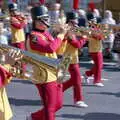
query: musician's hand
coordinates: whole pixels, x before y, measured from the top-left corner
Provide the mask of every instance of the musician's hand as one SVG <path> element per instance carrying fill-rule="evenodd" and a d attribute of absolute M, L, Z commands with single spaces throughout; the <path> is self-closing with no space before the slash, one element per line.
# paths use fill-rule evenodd
<path fill-rule="evenodd" d="M 59 39 L 63 40 L 66 33 L 67 32 L 63 32 L 63 30 L 57 29 L 58 30 L 53 30 L 51 33 L 54 38 L 61 38 Z"/>
<path fill-rule="evenodd" d="M 20 24 L 20 23 L 15 17 L 11 17 L 11 19 L 10 20 L 12 24 L 16 24 L 14 23 Z"/>
<path fill-rule="evenodd" d="M 21 19 L 23 19 L 23 21 L 26 25 L 27 24 L 27 20 L 26 16 L 22 13 L 20 15 Z"/>
<path fill-rule="evenodd" d="M 5 62 L 8 64 L 14 65 L 16 62 L 16 61 L 20 60 L 23 56 L 19 50 L 15 50 L 11 49 L 5 56 Z"/>
<path fill-rule="evenodd" d="M 92 34 L 92 38 L 94 38 L 100 40 L 104 39 L 104 36 L 103 35 L 98 33 L 99 34 L 95 33 L 97 34 Z"/>
<path fill-rule="evenodd" d="M 69 42 L 72 41 L 75 37 L 75 36 L 72 31 L 68 31 L 66 35 L 65 36 L 65 40 L 66 38 Z"/>

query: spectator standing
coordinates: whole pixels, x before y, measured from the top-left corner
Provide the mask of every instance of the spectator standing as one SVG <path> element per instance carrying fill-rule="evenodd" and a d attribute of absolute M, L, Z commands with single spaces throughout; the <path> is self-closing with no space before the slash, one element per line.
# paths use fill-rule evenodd
<path fill-rule="evenodd" d="M 120 28 L 117 32 L 116 30 L 115 37 L 113 45 L 113 50 L 114 54 L 118 55 L 117 56 L 117 64 L 114 66 L 119 69 L 120 69 Z M 118 25 L 119 27 L 120 23 L 116 25 Z"/>
<path fill-rule="evenodd" d="M 25 15 L 28 22 L 27 23 L 27 24 L 24 29 L 25 35 L 25 40 L 26 40 L 29 33 L 31 32 L 32 28 L 32 19 L 30 14 L 28 13 L 25 14 Z"/>
<path fill-rule="evenodd" d="M 58 24 L 58 22 L 60 15 L 60 9 L 61 5 L 58 3 L 51 3 L 50 6 L 49 10 L 50 22 L 52 24 Z"/>
<path fill-rule="evenodd" d="M 105 54 L 103 54 L 105 58 L 112 58 L 112 50 L 111 52 L 112 49 L 115 36 L 112 30 L 113 29 L 109 29 L 109 31 L 111 31 L 109 35 L 103 42 L 103 53 Z M 106 10 L 104 16 L 104 17 L 101 23 L 104 24 L 108 25 L 109 28 L 109 25 L 115 25 L 116 23 L 117 22 L 113 19 L 112 14 L 112 12 L 110 10 Z"/>
<path fill-rule="evenodd" d="M 82 26 L 85 27 L 87 25 L 86 12 L 82 9 L 78 9 L 80 10 L 77 10 L 79 16 L 78 21 L 78 26 Z"/>
<path fill-rule="evenodd" d="M 2 44 L 6 44 L 7 46 L 8 42 L 8 38 L 4 33 L 4 26 L 3 22 L 0 22 L 0 43 Z"/>
<path fill-rule="evenodd" d="M 94 9 L 93 12 L 93 14 L 96 19 L 97 23 L 101 23 L 102 19 L 102 16 L 101 18 L 100 13 L 98 9 Z"/>
<path fill-rule="evenodd" d="M 103 24 L 108 24 L 115 25 L 116 23 L 116 22 L 113 18 L 112 12 L 110 10 L 106 10 L 104 14 L 104 17 L 102 21 Z"/>
<path fill-rule="evenodd" d="M 58 22 L 62 25 L 64 25 L 66 22 L 66 16 L 64 10 L 60 10 L 59 19 L 58 17 Z"/>

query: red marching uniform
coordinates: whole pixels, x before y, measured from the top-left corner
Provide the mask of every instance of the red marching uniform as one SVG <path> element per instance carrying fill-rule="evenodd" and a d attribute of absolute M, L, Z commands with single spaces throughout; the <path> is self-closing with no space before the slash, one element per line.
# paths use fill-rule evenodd
<path fill-rule="evenodd" d="M 56 74 L 52 71 L 46 68 L 48 74 L 46 79 L 44 82 L 40 82 L 45 79 L 44 77 L 46 76 L 38 76 L 39 80 L 33 82 L 37 88 L 41 97 L 42 98 L 44 107 L 40 110 L 36 112 L 31 114 L 31 119 L 34 120 L 55 120 L 55 112 L 61 108 L 62 106 L 62 85 L 57 83 L 57 78 Z M 32 30 L 31 35 L 30 33 L 28 40 L 27 38 L 26 46 L 27 50 L 33 53 L 37 53 L 35 54 L 46 56 L 52 58 L 57 58 L 56 54 L 55 52 L 60 45 L 61 43 L 61 39 L 59 38 L 54 39 L 46 30 L 41 30 L 34 28 L 36 29 Z M 33 19 L 34 21 L 34 17 L 39 16 L 35 14 L 33 14 L 37 12 L 40 16 L 45 13 L 46 9 L 46 7 L 44 6 L 39 6 L 41 7 L 36 7 L 32 8 L 31 13 L 32 11 Z M 42 23 L 40 22 L 40 24 L 45 25 L 42 20 Z M 37 19 L 38 22 L 41 21 L 41 19 Z M 41 13 L 41 10 L 45 12 L 43 13 Z M 43 18 L 44 20 L 44 17 Z"/>
<path fill-rule="evenodd" d="M 25 42 L 24 27 L 26 26 L 26 22 L 23 21 L 21 17 L 22 16 L 13 16 L 11 19 L 11 24 L 12 38 L 11 45 L 13 46 L 24 50 L 25 48 Z"/>
<path fill-rule="evenodd" d="M 102 40 L 104 39 L 103 35 L 98 33 L 98 34 L 95 35 L 91 38 L 90 39 L 88 44 L 89 52 L 93 61 L 94 61 L 94 63 L 93 67 L 89 70 L 85 72 L 85 76 L 88 77 L 93 75 L 94 79 L 93 84 L 94 82 L 94 85 L 102 87 L 103 86 L 105 85 L 102 84 L 101 73 L 102 75 L 103 61 L 102 46 Z"/>
<path fill-rule="evenodd" d="M 42 119 L 49 120 L 54 120 L 54 111 L 57 111 L 60 107 L 61 109 L 62 103 L 62 90 L 61 85 L 58 85 L 56 79 L 57 81 L 57 78 L 55 74 L 50 71 L 48 71 L 49 75 L 47 80 L 46 81 L 46 82 L 41 84 L 40 82 L 42 78 L 39 75 L 39 81 L 35 82 L 36 87 L 37 87 L 41 97 L 43 101 L 44 107 L 44 108 L 36 112 L 31 115 L 33 120 L 37 120 L 39 119 L 44 120 Z M 59 39 L 53 39 L 51 35 L 46 32 L 42 33 L 37 31 L 32 31 L 29 41 L 29 44 L 27 41 L 27 48 L 29 51 L 37 54 L 46 56 L 52 58 L 57 58 L 56 53 L 55 54 L 56 49 L 60 46 L 61 40 Z M 37 36 L 37 42 L 35 43 L 34 39 L 36 38 Z M 32 37 L 34 36 L 35 38 Z"/>
<path fill-rule="evenodd" d="M 20 17 L 22 16 L 12 16 L 11 19 L 11 26 L 12 36 L 11 45 L 15 47 L 19 48 L 23 50 L 25 50 L 25 40 L 24 27 L 26 26 L 26 22 L 23 22 L 25 21 L 21 19 L 24 19 Z M 26 67 L 25 64 L 22 64 L 23 71 L 25 71 Z"/>
<path fill-rule="evenodd" d="M 11 45 L 13 45 L 13 46 L 24 50 L 25 48 L 25 39 L 24 28 L 27 24 L 26 18 L 23 16 L 19 14 L 18 15 L 17 8 L 17 4 L 16 3 L 12 3 L 8 5 L 10 16 L 10 21 L 12 36 Z"/>
<path fill-rule="evenodd" d="M 12 112 L 8 99 L 7 94 L 5 87 L 10 81 L 12 78 L 12 74 L 10 74 L 9 69 L 9 65 L 3 65 L 5 66 L 1 65 L 0 66 L 0 120 L 7 120 L 11 119 L 13 115 Z"/>
<path fill-rule="evenodd" d="M 17 4 L 16 3 L 12 3 L 8 5 L 10 16 L 10 22 L 12 35 L 11 42 L 10 44 L 15 47 L 19 48 L 23 50 L 25 50 L 25 37 L 24 28 L 27 24 L 26 18 L 23 16 L 19 14 L 18 16 L 17 8 Z M 26 67 L 25 64 L 22 64 L 23 71 L 25 71 Z"/>
<path fill-rule="evenodd" d="M 73 87 L 74 102 L 77 107 L 87 107 L 88 105 L 84 103 L 83 99 L 82 90 L 82 86 L 81 81 L 82 81 L 80 73 L 79 61 L 78 54 L 78 49 L 82 47 L 86 42 L 86 39 L 81 37 L 78 38 L 75 34 L 71 33 L 69 33 L 65 35 L 65 40 L 64 38 L 62 45 L 64 46 L 61 46 L 59 51 L 57 52 L 60 54 L 61 54 L 60 52 L 64 51 L 64 54 L 62 55 L 70 55 L 72 58 L 71 63 L 69 67 L 70 79 L 64 82 L 63 85 L 63 91 L 67 90 L 68 88 Z M 76 25 L 77 23 L 77 22 L 78 14 L 74 12 L 68 12 L 67 17 L 67 22 L 69 26 L 69 24 L 72 25 L 70 24 Z M 76 23 L 74 23 L 75 21 Z"/>
<path fill-rule="evenodd" d="M 83 101 L 82 89 L 82 85 L 81 83 L 82 81 L 80 73 L 79 61 L 78 54 L 78 49 L 80 48 L 85 44 L 86 40 L 82 38 L 78 39 L 74 36 L 73 37 L 71 41 L 69 41 L 69 38 L 67 39 L 68 43 L 67 42 L 66 50 L 64 54 L 68 54 L 71 53 L 70 55 L 72 56 L 72 60 L 70 65 L 69 68 L 69 72 L 71 76 L 71 78 L 65 82 L 63 84 L 63 91 L 64 91 L 73 86 L 74 98 L 74 103 L 75 103 L 79 101 Z"/>

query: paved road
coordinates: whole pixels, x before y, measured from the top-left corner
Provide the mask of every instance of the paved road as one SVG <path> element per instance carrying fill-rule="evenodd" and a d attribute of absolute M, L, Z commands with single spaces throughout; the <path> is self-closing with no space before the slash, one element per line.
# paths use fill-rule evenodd
<path fill-rule="evenodd" d="M 56 120 L 120 120 L 120 71 L 112 67 L 112 65 L 115 63 L 104 63 L 103 76 L 103 78 L 108 79 L 108 81 L 104 81 L 105 87 L 101 88 L 95 87 L 92 85 L 92 79 L 90 85 L 83 85 L 84 97 L 84 98 L 86 102 L 89 106 L 88 108 L 76 108 L 73 106 L 72 91 L 71 92 L 72 89 L 67 90 L 64 95 L 64 103 L 63 107 L 56 115 Z M 27 115 L 31 112 L 38 110 L 39 108 L 40 103 L 39 98 L 37 95 L 38 94 L 36 89 L 34 85 L 27 81 L 17 80 L 13 80 L 11 84 L 7 87 L 9 99 L 13 110 L 14 116 L 12 120 L 25 120 L 26 115 Z M 91 64 L 87 62 L 81 62 L 81 73 L 83 74 L 85 70 L 91 67 Z"/>

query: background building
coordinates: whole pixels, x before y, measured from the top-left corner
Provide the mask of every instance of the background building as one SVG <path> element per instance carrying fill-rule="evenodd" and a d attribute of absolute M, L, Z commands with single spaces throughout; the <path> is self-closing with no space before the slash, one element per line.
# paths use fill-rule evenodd
<path fill-rule="evenodd" d="M 103 6 L 103 9 L 106 10 L 107 9 L 112 11 L 113 13 L 113 17 L 118 21 L 120 18 L 120 0 L 103 0 L 101 6 Z"/>

